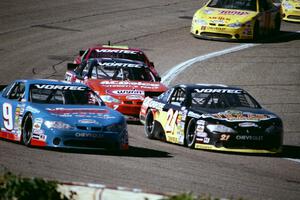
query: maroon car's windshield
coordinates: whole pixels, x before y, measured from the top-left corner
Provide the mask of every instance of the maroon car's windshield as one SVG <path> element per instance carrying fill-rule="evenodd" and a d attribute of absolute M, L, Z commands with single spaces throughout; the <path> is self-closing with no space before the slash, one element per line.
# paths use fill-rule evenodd
<path fill-rule="evenodd" d="M 92 49 L 90 53 L 89 58 L 119 58 L 132 60 L 137 61 L 145 62 L 146 60 L 145 56 L 142 52 L 123 49 Z"/>

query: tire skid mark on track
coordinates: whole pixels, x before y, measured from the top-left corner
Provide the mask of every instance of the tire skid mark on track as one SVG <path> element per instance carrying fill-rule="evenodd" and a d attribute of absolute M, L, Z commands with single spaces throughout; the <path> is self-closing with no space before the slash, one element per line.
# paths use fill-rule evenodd
<path fill-rule="evenodd" d="M 104 12 L 91 14 L 87 15 L 80 16 L 66 19 L 55 21 L 43 24 L 35 24 L 26 26 L 11 30 L 3 31 L 5 32 L 0 32 L 0 35 L 3 35 L 12 33 L 22 31 L 40 26 L 48 26 L 53 24 L 70 22 L 76 20 L 82 19 L 90 17 L 100 16 L 112 14 L 117 13 L 119 13 L 133 11 L 147 9 L 156 9 L 162 7 L 170 6 L 172 5 L 176 5 L 180 3 L 180 0 L 179 2 L 167 3 L 168 4 L 158 5 L 146 6 L 142 7 L 127 9 L 122 9 L 111 11 Z"/>
<path fill-rule="evenodd" d="M 64 31 L 78 32 L 82 32 L 82 30 L 77 29 L 73 29 L 56 26 L 46 25 L 32 25 L 34 26 L 30 26 L 34 28 L 39 28 L 52 29 Z"/>

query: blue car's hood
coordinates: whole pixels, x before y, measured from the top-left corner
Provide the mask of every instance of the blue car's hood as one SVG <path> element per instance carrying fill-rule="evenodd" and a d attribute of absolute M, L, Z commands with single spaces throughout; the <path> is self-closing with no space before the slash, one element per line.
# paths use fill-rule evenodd
<path fill-rule="evenodd" d="M 42 117 L 47 118 L 51 118 L 51 120 L 58 120 L 66 122 L 70 124 L 83 125 L 94 124 L 106 126 L 107 125 L 117 123 L 121 123 L 125 120 L 122 114 L 116 111 L 105 106 L 91 106 L 69 105 L 43 105 L 37 104 L 33 106 L 32 105 L 31 109 L 39 110 Z"/>

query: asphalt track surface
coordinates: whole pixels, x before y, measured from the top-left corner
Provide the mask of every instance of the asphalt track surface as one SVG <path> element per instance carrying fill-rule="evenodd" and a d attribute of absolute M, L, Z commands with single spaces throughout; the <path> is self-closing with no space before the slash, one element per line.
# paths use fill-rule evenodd
<path fill-rule="evenodd" d="M 300 199 L 300 189 L 300 56 L 300 24 L 283 22 L 280 37 L 266 39 L 249 48 L 196 62 L 180 73 L 170 81 L 170 85 L 181 83 L 218 83 L 243 87 L 253 95 L 262 105 L 278 114 L 283 120 L 285 127 L 284 150 L 281 156 L 233 154 L 189 149 L 181 146 L 146 139 L 143 132 L 143 126 L 131 124 L 129 130 L 131 151 L 126 155 L 114 155 L 104 151 L 59 151 L 48 149 L 30 148 L 4 140 L 0 140 L 0 165 L 7 168 L 11 171 L 26 176 L 42 177 L 64 181 L 77 181 L 138 188 L 156 192 L 173 192 L 177 193 L 191 191 L 197 194 L 211 194 L 217 197 L 242 197 L 246 199 Z M 202 1 L 190 0 L 154 0 L 148 1 L 130 0 L 115 0 L 109 1 L 87 0 L 44 1 L 30 0 L 0 0 L 0 7 L 0 84 L 6 84 L 15 79 L 26 78 L 48 78 L 61 79 L 66 69 L 66 63 L 71 61 L 80 49 L 97 44 L 103 44 L 110 40 L 114 44 L 124 44 L 143 49 L 154 63 L 159 72 L 164 75 L 175 66 L 187 60 L 244 44 L 228 42 L 220 42 L 195 39 L 188 33 L 193 12 L 202 5 Z"/>

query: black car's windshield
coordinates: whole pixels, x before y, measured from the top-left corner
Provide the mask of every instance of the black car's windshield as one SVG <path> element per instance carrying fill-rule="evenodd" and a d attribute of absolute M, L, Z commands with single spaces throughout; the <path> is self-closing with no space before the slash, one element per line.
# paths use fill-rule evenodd
<path fill-rule="evenodd" d="M 257 9 L 256 4 L 256 0 L 212 0 L 208 5 L 208 7 L 219 8 L 232 9 L 243 10 L 256 11 Z"/>
<path fill-rule="evenodd" d="M 32 84 L 30 87 L 30 101 L 34 103 L 51 104 L 58 104 L 81 105 L 102 105 L 104 104 L 98 96 L 92 91 L 87 87 L 83 86 L 60 85 L 42 84 Z"/>
<path fill-rule="evenodd" d="M 232 108 L 237 107 L 258 108 L 260 108 L 260 105 L 249 95 L 241 90 L 237 90 L 217 89 L 194 89 L 191 93 L 191 107 L 196 109 L 199 108 L 220 109 Z"/>
<path fill-rule="evenodd" d="M 104 62 L 93 60 L 87 62 L 86 66 L 83 68 L 82 75 L 94 79 L 102 79 L 119 80 L 152 81 L 150 82 L 155 81 L 155 77 L 149 69 L 141 64 L 137 63 L 125 62 L 116 62 L 112 61 L 108 62 Z"/>
<path fill-rule="evenodd" d="M 93 49 L 90 54 L 89 57 L 90 58 L 119 58 L 133 60 L 138 61 L 145 62 L 146 59 L 144 54 L 142 53 L 141 52 L 123 49 Z"/>

